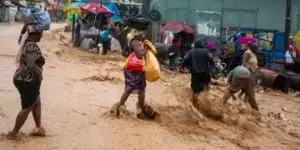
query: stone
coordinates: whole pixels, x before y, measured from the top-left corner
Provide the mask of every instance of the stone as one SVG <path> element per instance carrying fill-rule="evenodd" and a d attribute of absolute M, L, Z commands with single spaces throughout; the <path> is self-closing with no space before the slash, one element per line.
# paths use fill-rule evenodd
<path fill-rule="evenodd" d="M 285 112 L 287 112 L 287 108 L 285 107 L 284 107 L 281 109 Z"/>
<path fill-rule="evenodd" d="M 263 128 L 267 128 L 268 126 L 268 124 L 267 123 L 259 122 L 258 125 L 259 126 Z"/>
<path fill-rule="evenodd" d="M 287 119 L 283 113 L 279 113 L 279 115 L 278 115 L 280 120 L 287 120 Z"/>

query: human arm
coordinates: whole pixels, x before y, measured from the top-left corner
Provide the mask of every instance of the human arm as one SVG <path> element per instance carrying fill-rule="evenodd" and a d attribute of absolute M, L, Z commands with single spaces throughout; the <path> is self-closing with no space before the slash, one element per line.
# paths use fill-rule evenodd
<path fill-rule="evenodd" d="M 28 25 L 24 25 L 22 29 L 18 40 L 18 43 L 19 45 L 22 39 L 22 37 L 25 33 L 27 31 Z"/>
<path fill-rule="evenodd" d="M 183 59 L 182 66 L 185 67 L 190 67 L 191 63 L 191 51 L 192 50 L 188 51 L 185 55 Z"/>
<path fill-rule="evenodd" d="M 251 55 L 247 50 L 243 55 L 242 64 L 243 66 L 247 66 L 247 64 L 251 56 Z"/>
<path fill-rule="evenodd" d="M 226 78 L 227 80 L 226 79 L 227 83 L 231 83 L 235 69 L 233 69 L 233 70 L 229 72 Z"/>
<path fill-rule="evenodd" d="M 209 63 L 214 66 L 215 66 L 215 65 L 212 54 L 207 50 L 206 52 L 208 59 Z"/>
<path fill-rule="evenodd" d="M 32 72 L 33 72 L 38 78 L 40 82 L 43 78 L 42 77 L 42 70 L 41 70 L 36 66 L 35 62 L 37 58 L 37 54 L 39 50 L 39 48 L 35 43 L 31 42 L 27 43 L 26 44 L 24 47 L 24 51 L 25 59 L 28 69 Z"/>

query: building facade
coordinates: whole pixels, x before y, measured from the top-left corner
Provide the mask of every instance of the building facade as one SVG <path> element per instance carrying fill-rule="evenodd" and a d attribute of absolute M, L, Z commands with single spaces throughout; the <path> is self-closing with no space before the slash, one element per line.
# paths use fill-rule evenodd
<path fill-rule="evenodd" d="M 200 32 L 205 32 L 204 34 L 215 36 L 220 35 L 221 29 L 230 27 L 241 28 L 261 29 L 270 30 L 275 30 L 279 32 L 285 32 L 286 10 L 286 6 L 287 0 L 151 0 L 150 10 L 157 10 L 161 13 L 162 19 L 161 18 L 162 23 L 172 20 L 177 20 L 185 22 L 190 25 L 196 27 L 194 28 Z M 292 21 L 291 26 L 291 33 L 293 36 L 300 27 L 300 0 L 292 0 L 292 4 L 291 17 Z"/>

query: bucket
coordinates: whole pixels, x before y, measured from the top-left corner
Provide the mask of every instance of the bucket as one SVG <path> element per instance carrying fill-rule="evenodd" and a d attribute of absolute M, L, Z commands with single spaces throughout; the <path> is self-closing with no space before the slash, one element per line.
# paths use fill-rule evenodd
<path fill-rule="evenodd" d="M 99 54 L 102 54 L 103 52 L 103 47 L 102 43 L 99 43 L 98 46 L 99 50 Z"/>

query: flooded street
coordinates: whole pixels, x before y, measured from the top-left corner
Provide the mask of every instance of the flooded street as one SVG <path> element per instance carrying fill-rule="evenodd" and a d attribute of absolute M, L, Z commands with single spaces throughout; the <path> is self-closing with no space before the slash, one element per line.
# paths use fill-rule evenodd
<path fill-rule="evenodd" d="M 249 107 L 239 110 L 235 104 L 227 106 L 229 110 L 222 110 L 226 115 L 221 119 L 201 116 L 190 107 L 189 96 L 189 76 L 181 74 L 171 74 L 164 71 L 161 81 L 147 84 L 146 101 L 161 114 L 161 121 L 150 121 L 140 120 L 135 118 L 137 95 L 132 95 L 126 103 L 129 113 L 119 119 L 106 115 L 112 105 L 118 101 L 124 89 L 122 67 L 124 60 L 120 54 L 110 54 L 106 56 L 91 54 L 72 48 L 61 41 L 67 40 L 58 34 L 64 26 L 63 24 L 53 24 L 51 30 L 45 33 L 39 45 L 46 59 L 46 63 L 43 74 L 44 78 L 41 88 L 42 114 L 42 124 L 46 131 L 46 137 L 39 138 L 28 135 L 34 127 L 34 121 L 30 115 L 21 130 L 22 134 L 20 139 L 16 141 L 6 139 L 5 134 L 13 128 L 15 118 L 21 107 L 19 94 L 13 84 L 12 79 L 15 70 L 14 55 L 18 47 L 17 40 L 22 26 L 18 24 L 0 24 L 0 127 L 0 150 L 7 150 L 92 150 L 96 149 L 107 150 L 113 149 L 138 150 L 150 150 L 225 149 L 245 149 L 300 150 L 300 97 L 296 97 L 293 93 L 287 95 L 272 91 L 256 94 L 262 115 L 261 119 L 253 119 Z M 222 95 L 223 87 L 214 87 L 207 98 L 208 104 L 203 99 L 202 108 L 208 107 L 219 108 L 217 99 Z M 202 114 L 207 115 L 210 109 Z"/>

